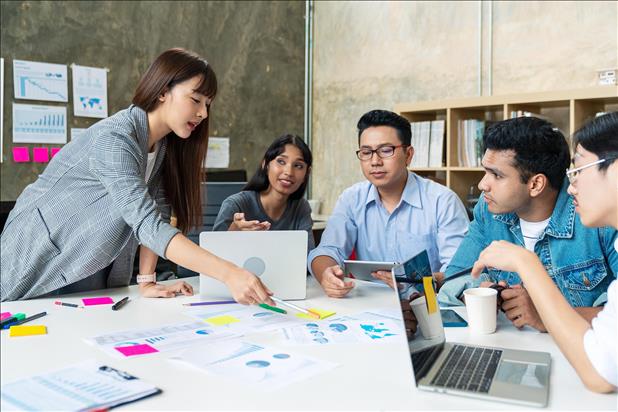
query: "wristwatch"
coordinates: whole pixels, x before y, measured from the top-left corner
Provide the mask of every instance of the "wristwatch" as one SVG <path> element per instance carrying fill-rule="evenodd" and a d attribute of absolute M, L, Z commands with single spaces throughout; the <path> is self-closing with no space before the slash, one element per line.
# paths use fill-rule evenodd
<path fill-rule="evenodd" d="M 138 284 L 145 283 L 155 283 L 156 281 L 156 273 L 151 273 L 153 274 L 138 274 L 136 278 L 136 280 Z"/>

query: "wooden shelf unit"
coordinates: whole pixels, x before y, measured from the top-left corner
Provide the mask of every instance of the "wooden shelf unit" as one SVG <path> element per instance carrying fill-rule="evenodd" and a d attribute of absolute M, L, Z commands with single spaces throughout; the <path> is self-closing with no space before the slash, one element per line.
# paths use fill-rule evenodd
<path fill-rule="evenodd" d="M 414 172 L 442 183 L 455 191 L 464 203 L 471 187 L 474 186 L 475 194 L 479 193 L 477 185 L 485 173 L 482 167 L 461 167 L 458 163 L 457 133 L 459 120 L 474 119 L 492 121 L 509 119 L 512 111 L 527 111 L 543 115 L 562 131 L 569 141 L 572 134 L 599 112 L 618 111 L 618 86 L 598 86 L 584 89 L 549 92 L 542 92 L 512 95 L 480 97 L 461 99 L 395 104 L 395 111 L 412 122 L 432 120 L 445 120 L 445 157 L 442 162 L 446 166 L 434 168 L 410 168 Z"/>

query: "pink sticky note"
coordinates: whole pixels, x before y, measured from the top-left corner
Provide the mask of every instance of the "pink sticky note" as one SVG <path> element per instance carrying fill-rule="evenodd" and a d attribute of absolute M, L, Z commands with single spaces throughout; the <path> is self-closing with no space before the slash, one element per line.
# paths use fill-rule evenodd
<path fill-rule="evenodd" d="M 25 162 L 30 162 L 30 158 L 29 149 L 26 147 L 13 147 L 12 152 L 13 150 L 13 158 L 14 162 L 18 163 Z"/>
<path fill-rule="evenodd" d="M 146 354 L 160 352 L 155 348 L 146 344 L 139 344 L 141 345 L 136 345 L 120 347 L 115 347 L 116 351 L 117 350 L 127 357 Z"/>
<path fill-rule="evenodd" d="M 41 163 L 45 163 L 49 162 L 49 153 L 48 148 L 44 147 L 37 147 L 33 148 L 33 154 L 34 162 Z"/>
<path fill-rule="evenodd" d="M 83 298 L 82 300 L 85 306 L 98 305 L 113 304 L 114 302 L 112 298 L 110 297 L 97 297 L 95 298 Z"/>
<path fill-rule="evenodd" d="M 3 320 L 11 316 L 11 313 L 9 312 L 4 312 L 0 314 L 0 320 Z"/>
<path fill-rule="evenodd" d="M 52 158 L 59 152 L 61 148 L 51 148 L 51 156 Z"/>

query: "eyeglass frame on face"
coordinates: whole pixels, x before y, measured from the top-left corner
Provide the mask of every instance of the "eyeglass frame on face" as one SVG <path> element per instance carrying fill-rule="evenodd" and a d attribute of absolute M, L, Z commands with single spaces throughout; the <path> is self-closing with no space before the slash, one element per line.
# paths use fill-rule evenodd
<path fill-rule="evenodd" d="M 368 148 L 360 149 L 355 152 L 359 160 L 363 161 L 372 160 L 374 153 L 381 159 L 393 157 L 395 152 L 397 148 L 410 146 L 405 144 L 401 144 L 399 145 L 382 145 L 376 149 L 372 149 Z M 379 151 L 386 148 L 392 149 L 392 153 L 388 155 L 382 155 Z M 369 151 L 372 153 L 367 158 L 361 158 L 361 151 Z"/>
<path fill-rule="evenodd" d="M 576 181 L 580 171 L 581 171 L 592 166 L 600 164 L 608 160 L 613 160 L 613 158 L 603 158 L 605 159 L 600 159 L 589 163 L 579 167 L 570 169 L 566 169 L 566 176 L 569 181 L 569 182 L 572 186 Z"/>

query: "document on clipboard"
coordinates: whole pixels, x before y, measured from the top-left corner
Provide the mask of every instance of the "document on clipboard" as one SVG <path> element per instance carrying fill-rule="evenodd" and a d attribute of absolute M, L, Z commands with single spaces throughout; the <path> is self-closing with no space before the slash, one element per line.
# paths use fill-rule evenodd
<path fill-rule="evenodd" d="M 109 409 L 161 393 L 161 390 L 127 373 L 91 360 L 47 373 L 33 376 L 2 385 L 0 391 L 0 407 L 1 411 L 16 410 L 48 410 L 82 411 L 96 409 Z"/>

